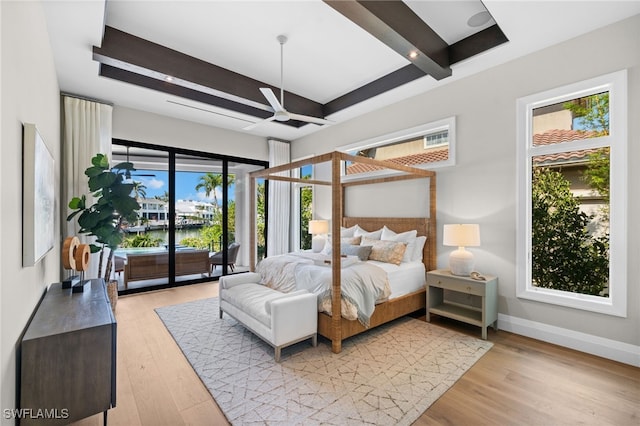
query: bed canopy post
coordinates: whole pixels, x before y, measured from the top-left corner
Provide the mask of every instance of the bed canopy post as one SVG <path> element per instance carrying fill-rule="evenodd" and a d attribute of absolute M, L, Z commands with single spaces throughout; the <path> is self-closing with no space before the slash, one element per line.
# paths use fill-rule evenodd
<path fill-rule="evenodd" d="M 429 263 L 434 269 L 437 265 L 437 235 L 436 212 L 436 175 L 434 172 L 429 178 L 429 207 L 430 211 L 429 216 L 429 236 L 428 240 L 430 245 L 429 252 L 430 260 L 429 258 Z"/>
<path fill-rule="evenodd" d="M 341 257 L 340 238 L 341 224 L 343 213 L 343 188 L 341 184 L 341 156 L 335 155 L 331 157 L 332 189 L 332 219 L 331 223 L 332 255 L 332 263 L 334 266 L 332 269 L 332 314 L 331 318 L 332 338 L 332 353 L 341 353 L 342 332 L 341 303 Z"/>
<path fill-rule="evenodd" d="M 249 267 L 251 272 L 255 272 L 256 260 L 256 252 L 257 248 L 256 239 L 256 229 L 257 225 L 256 222 L 257 218 L 256 209 L 256 177 L 250 175 L 250 187 L 249 191 L 250 195 L 249 207 L 250 215 L 250 241 L 249 239 L 250 254 Z"/>

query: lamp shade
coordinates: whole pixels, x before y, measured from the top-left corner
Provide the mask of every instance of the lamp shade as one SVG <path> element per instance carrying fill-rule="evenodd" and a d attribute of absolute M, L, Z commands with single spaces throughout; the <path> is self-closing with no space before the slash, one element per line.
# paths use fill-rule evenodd
<path fill-rule="evenodd" d="M 479 224 L 448 224 L 444 225 L 443 234 L 443 245 L 448 246 L 466 247 L 475 246 L 480 246 L 480 239 Z"/>
<path fill-rule="evenodd" d="M 479 224 L 451 224 L 444 225 L 443 234 L 443 244 L 447 246 L 457 246 L 458 248 L 451 253 L 449 259 L 450 270 L 453 275 L 464 276 L 469 276 L 474 267 L 474 255 L 463 247 L 468 246 L 480 246 L 480 241 Z"/>
<path fill-rule="evenodd" d="M 329 232 L 329 224 L 327 220 L 310 220 L 309 223 L 308 230 L 309 234 L 314 234 L 312 235 L 321 234 L 325 234 Z"/>

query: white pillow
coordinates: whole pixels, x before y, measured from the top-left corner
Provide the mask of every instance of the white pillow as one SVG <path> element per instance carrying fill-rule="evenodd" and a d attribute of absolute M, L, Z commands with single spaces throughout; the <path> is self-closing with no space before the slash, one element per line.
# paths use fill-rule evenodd
<path fill-rule="evenodd" d="M 416 238 L 415 242 L 414 253 L 413 251 L 412 261 L 422 261 L 423 259 L 423 251 L 427 238 L 426 236 L 420 236 Z"/>
<path fill-rule="evenodd" d="M 358 225 L 354 225 L 357 227 L 354 233 L 354 237 L 360 236 L 364 238 L 367 238 L 376 240 L 380 240 L 383 228 L 379 229 L 380 230 L 370 232 L 362 228 Z"/>
<path fill-rule="evenodd" d="M 341 237 L 354 237 L 354 234 L 356 230 L 358 227 L 358 225 L 355 225 L 349 228 L 341 227 Z"/>
<path fill-rule="evenodd" d="M 359 246 L 361 242 L 362 237 L 341 237 L 340 242 L 341 246 L 352 245 Z M 326 255 L 331 255 L 332 251 L 332 243 L 330 238 L 327 238 L 325 242 L 324 248 L 322 249 L 321 254 Z"/>
<path fill-rule="evenodd" d="M 417 234 L 417 230 L 413 230 L 401 233 L 396 233 L 385 226 L 384 226 L 382 230 L 381 236 L 381 240 L 388 241 L 404 242 L 407 243 L 407 247 L 404 253 L 403 257 L 402 262 L 409 262 L 413 260 L 414 255 L 416 238 Z"/>

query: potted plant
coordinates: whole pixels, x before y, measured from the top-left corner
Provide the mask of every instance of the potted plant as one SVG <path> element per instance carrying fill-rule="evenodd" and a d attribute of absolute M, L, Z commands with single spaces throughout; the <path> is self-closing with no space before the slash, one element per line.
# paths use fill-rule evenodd
<path fill-rule="evenodd" d="M 126 181 L 125 176 L 133 170 L 133 164 L 129 162 L 120 163 L 110 169 L 107 157 L 103 154 L 98 154 L 91 159 L 92 166 L 85 170 L 85 174 L 88 178 L 88 187 L 96 201 L 88 207 L 86 195 L 75 197 L 70 201 L 68 207 L 73 211 L 67 218 L 67 222 L 78 216 L 79 233 L 96 236 L 96 244 L 90 244 L 91 253 L 100 252 L 98 268 L 98 278 L 102 278 L 102 267 L 105 248 L 110 248 L 106 261 L 104 277 L 108 281 L 111 275 L 113 260 L 114 250 L 118 248 L 124 237 L 123 225 L 127 223 L 135 223 L 140 206 L 137 201 L 132 195 L 134 184 Z"/>

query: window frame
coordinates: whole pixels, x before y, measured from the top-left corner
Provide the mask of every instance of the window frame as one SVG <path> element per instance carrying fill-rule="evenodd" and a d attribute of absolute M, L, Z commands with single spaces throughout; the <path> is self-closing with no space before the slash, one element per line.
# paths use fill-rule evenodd
<path fill-rule="evenodd" d="M 627 213 L 627 96 L 627 71 L 623 70 L 520 98 L 516 101 L 517 119 L 517 165 L 516 169 L 517 177 L 516 296 L 519 298 L 621 317 L 627 317 L 627 244 L 626 235 Z M 531 236 L 532 228 L 531 212 L 532 160 L 536 155 L 610 146 L 610 232 L 609 297 L 602 297 L 532 286 Z M 532 145 L 532 125 L 534 109 L 605 91 L 609 91 L 609 135 L 593 138 L 536 147 Z"/>
<path fill-rule="evenodd" d="M 299 252 L 304 250 L 301 247 L 302 237 L 300 232 L 301 230 L 301 188 L 308 187 L 312 189 L 312 198 L 315 194 L 314 185 L 300 182 L 297 182 L 292 185 L 293 196 L 292 209 L 292 224 L 295 230 L 293 233 L 292 242 L 293 251 Z M 300 179 L 302 177 L 300 172 L 302 167 L 291 170 L 292 177 Z M 312 165 L 311 170 L 311 179 L 314 178 L 315 169 Z M 313 203 L 312 208 L 313 210 Z"/>
<path fill-rule="evenodd" d="M 413 167 L 431 170 L 446 167 L 454 166 L 456 163 L 456 152 L 455 148 L 456 134 L 456 117 L 452 116 L 446 118 L 424 124 L 353 143 L 337 147 L 336 150 L 347 153 L 356 150 L 360 150 L 383 146 L 410 139 L 424 137 L 431 133 L 435 133 L 444 130 L 448 130 L 448 159 L 444 161 L 420 164 Z M 343 167 L 342 174 L 343 181 L 357 180 L 365 178 L 388 176 L 389 175 L 395 175 L 402 172 L 386 169 L 387 170 L 376 171 L 346 175 Z"/>

